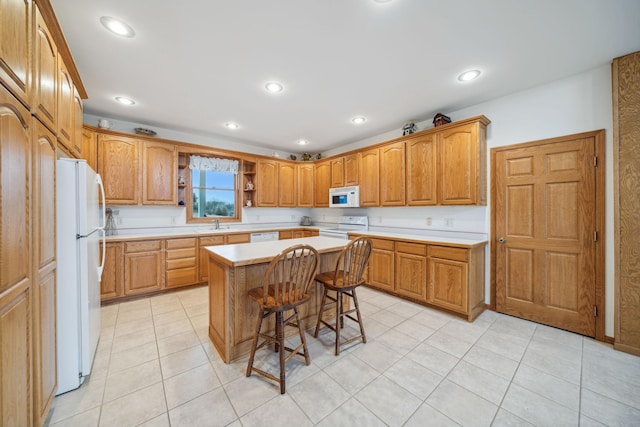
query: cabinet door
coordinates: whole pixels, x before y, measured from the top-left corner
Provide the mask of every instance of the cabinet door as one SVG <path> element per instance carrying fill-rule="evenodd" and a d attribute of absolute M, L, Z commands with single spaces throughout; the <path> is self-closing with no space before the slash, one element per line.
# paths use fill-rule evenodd
<path fill-rule="evenodd" d="M 142 204 L 153 205 L 177 205 L 177 175 L 178 171 L 177 166 L 177 150 L 174 145 L 147 141 L 142 142 L 142 165 L 143 169 L 142 182 L 143 193 L 142 200 Z"/>
<path fill-rule="evenodd" d="M 279 240 L 292 239 L 293 237 L 293 230 L 281 230 L 283 231 L 279 231 Z"/>
<path fill-rule="evenodd" d="M 406 165 L 407 205 L 414 206 L 436 205 L 437 201 L 437 186 L 436 182 L 437 168 L 436 138 L 434 134 L 428 134 L 406 142 Z"/>
<path fill-rule="evenodd" d="M 467 313 L 467 292 L 468 270 L 468 264 L 464 262 L 430 257 L 429 262 L 429 302 L 444 308 L 464 313 Z"/>
<path fill-rule="evenodd" d="M 344 180 L 344 158 L 340 158 L 334 159 L 330 161 L 331 165 L 331 177 L 330 186 L 331 188 L 342 187 L 345 185 Z"/>
<path fill-rule="evenodd" d="M 394 144 L 384 146 L 380 148 L 380 202 L 381 206 L 405 206 L 405 147 L 404 142 L 399 142 Z"/>
<path fill-rule="evenodd" d="M 278 180 L 279 162 L 273 160 L 259 159 L 257 163 L 256 206 L 261 207 L 278 207 Z"/>
<path fill-rule="evenodd" d="M 0 78 L 13 94 L 17 97 L 26 105 L 30 106 L 31 74 L 31 10 L 32 4 L 31 0 L 1 0 L 0 5 L 1 10 L 0 17 L 0 62 Z"/>
<path fill-rule="evenodd" d="M 297 165 L 298 189 L 298 193 L 297 206 L 302 207 L 313 207 L 314 203 L 314 165 L 311 163 L 306 163 Z"/>
<path fill-rule="evenodd" d="M 58 67 L 57 62 L 58 58 L 57 47 L 54 42 L 52 35 L 47 27 L 41 14 L 37 7 L 34 7 L 35 18 L 34 20 L 35 24 L 34 57 L 35 62 L 33 78 L 34 82 L 34 89 L 32 110 L 33 114 L 41 120 L 52 131 L 57 132 L 57 102 L 58 80 Z"/>
<path fill-rule="evenodd" d="M 329 207 L 329 191 L 330 185 L 331 165 L 329 161 L 317 163 L 316 162 L 314 176 L 314 207 Z"/>
<path fill-rule="evenodd" d="M 466 125 L 455 127 L 438 134 L 439 169 L 439 191 L 438 198 L 441 205 L 465 205 L 477 203 L 478 175 L 477 165 L 478 147 L 478 124 L 473 123 Z"/>
<path fill-rule="evenodd" d="M 136 205 L 139 201 L 139 188 L 138 141 L 134 139 L 124 137 L 105 135 L 98 135 L 98 172 L 101 176 L 104 184 L 106 204 L 125 205 Z"/>
<path fill-rule="evenodd" d="M 90 130 L 84 127 L 82 130 L 82 149 L 81 147 L 82 158 L 86 160 L 88 165 L 95 171 L 99 170 L 98 169 L 97 160 L 97 133 Z"/>
<path fill-rule="evenodd" d="M 33 170 L 32 174 L 33 214 L 34 283 L 33 292 L 34 311 L 33 321 L 34 357 L 35 363 L 33 387 L 34 391 L 34 412 L 35 420 L 38 425 L 43 425 L 55 396 L 57 385 L 56 344 L 56 286 L 55 191 L 56 139 L 52 132 L 36 119 L 32 119 L 33 130 Z"/>
<path fill-rule="evenodd" d="M 427 261 L 426 256 L 404 253 L 396 253 L 395 264 L 396 269 L 395 286 L 395 290 L 398 294 L 422 301 L 427 301 Z"/>
<path fill-rule="evenodd" d="M 57 106 L 58 110 L 57 135 L 59 141 L 74 155 L 72 140 L 74 135 L 73 129 L 74 125 L 73 114 L 74 108 L 73 104 L 74 100 L 74 87 L 72 79 L 64 62 L 58 54 L 58 101 Z"/>
<path fill-rule="evenodd" d="M 152 252 L 126 253 L 124 258 L 125 262 L 125 270 L 124 291 L 125 295 L 133 295 L 162 289 L 163 280 L 162 277 L 163 268 L 161 251 L 154 251 Z"/>
<path fill-rule="evenodd" d="M 83 145 L 83 105 L 82 100 L 76 89 L 74 87 L 74 93 L 72 103 L 73 108 L 72 109 L 72 129 L 73 133 L 72 138 L 72 150 L 74 155 L 78 158 L 84 158 L 82 153 Z M 93 167 L 94 171 L 95 167 Z"/>
<path fill-rule="evenodd" d="M 296 165 L 291 163 L 279 163 L 278 182 L 278 205 L 282 207 L 296 207 L 297 191 L 297 182 Z"/>
<path fill-rule="evenodd" d="M 372 251 L 368 271 L 368 284 L 377 288 L 390 291 L 394 291 L 394 255 L 393 251 L 377 249 L 372 249 Z"/>
<path fill-rule="evenodd" d="M 31 402 L 33 397 L 31 373 L 32 357 L 31 317 L 32 305 L 32 276 L 31 265 L 32 247 L 30 225 L 30 183 L 29 176 L 31 157 L 30 115 L 28 111 L 0 84 L 0 201 L 0 311 L 0 397 L 0 424 L 4 426 L 27 426 L 32 424 Z"/>
<path fill-rule="evenodd" d="M 353 186 L 358 185 L 359 181 L 359 161 L 358 154 L 352 154 L 344 157 L 344 186 Z"/>
<path fill-rule="evenodd" d="M 122 243 L 106 243 L 104 268 L 101 280 L 101 299 L 102 301 L 120 297 L 124 294 L 123 283 L 123 273 L 122 256 L 123 252 Z"/>
<path fill-rule="evenodd" d="M 360 153 L 359 157 L 360 161 L 360 205 L 363 207 L 372 207 L 380 205 L 379 182 L 379 170 L 380 166 L 379 155 L 379 148 L 368 150 Z"/>

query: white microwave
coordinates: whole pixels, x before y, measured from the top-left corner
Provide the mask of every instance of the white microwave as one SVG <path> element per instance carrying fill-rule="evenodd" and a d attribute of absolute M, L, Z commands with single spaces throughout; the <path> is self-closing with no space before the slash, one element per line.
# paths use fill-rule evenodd
<path fill-rule="evenodd" d="M 359 198 L 359 186 L 349 186 L 351 187 L 329 188 L 329 207 L 360 207 Z"/>

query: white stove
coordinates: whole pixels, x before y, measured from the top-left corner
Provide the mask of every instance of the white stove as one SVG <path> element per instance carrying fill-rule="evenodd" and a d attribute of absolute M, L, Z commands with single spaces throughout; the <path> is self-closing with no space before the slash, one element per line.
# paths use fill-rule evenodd
<path fill-rule="evenodd" d="M 368 229 L 368 216 L 341 216 L 338 223 L 338 228 L 330 229 L 321 229 L 319 232 L 320 236 L 331 237 L 347 240 L 348 238 L 348 232 L 367 231 Z"/>

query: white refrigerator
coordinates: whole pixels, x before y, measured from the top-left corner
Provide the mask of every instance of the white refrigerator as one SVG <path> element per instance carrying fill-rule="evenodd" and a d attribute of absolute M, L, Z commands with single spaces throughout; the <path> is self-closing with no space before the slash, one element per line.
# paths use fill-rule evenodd
<path fill-rule="evenodd" d="M 90 373 L 100 334 L 100 281 L 104 265 L 101 261 L 100 250 L 100 241 L 105 239 L 104 224 L 100 220 L 104 221 L 105 215 L 100 213 L 99 194 L 105 195 L 100 176 L 83 160 L 62 158 L 58 160 L 56 165 L 57 283 L 57 348 L 58 394 L 78 388 Z"/>

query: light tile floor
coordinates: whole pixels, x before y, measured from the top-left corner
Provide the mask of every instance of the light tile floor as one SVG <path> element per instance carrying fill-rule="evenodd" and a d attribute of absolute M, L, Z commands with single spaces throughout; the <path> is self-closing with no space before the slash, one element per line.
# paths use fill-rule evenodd
<path fill-rule="evenodd" d="M 270 426 L 289 425 L 350 426 L 628 426 L 640 426 L 640 358 L 612 350 L 611 346 L 574 334 L 487 310 L 472 323 L 362 287 L 359 291 L 368 343 L 354 343 L 337 357 L 333 355 L 332 335 L 324 332 L 317 340 L 307 333 L 312 362 L 309 367 L 293 359 L 287 365 L 287 394 L 281 396 L 277 385 L 257 375 L 245 378 L 246 360 L 224 365 L 207 336 L 208 307 L 206 286 L 110 306 L 102 307 L 102 333 L 91 378 L 79 389 L 55 398 L 50 426 Z M 276 356 L 266 348 L 256 358 L 263 368 L 276 370 Z M 356 331 L 348 326 L 346 334 Z"/>

